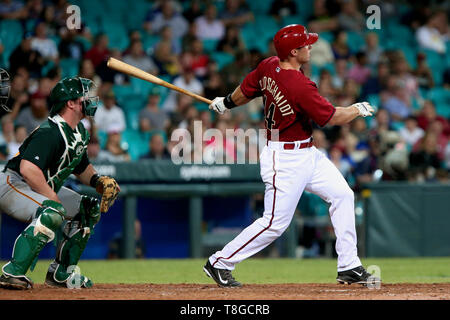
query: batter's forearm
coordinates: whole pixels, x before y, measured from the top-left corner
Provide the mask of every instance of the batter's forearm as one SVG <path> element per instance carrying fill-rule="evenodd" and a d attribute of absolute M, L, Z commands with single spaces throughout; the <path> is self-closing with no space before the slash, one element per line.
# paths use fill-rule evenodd
<path fill-rule="evenodd" d="M 249 99 L 243 94 L 241 89 L 240 86 L 238 86 L 231 95 L 231 98 L 234 103 L 238 106 L 243 105 L 252 100 L 250 99 Z"/>
<path fill-rule="evenodd" d="M 328 124 L 333 125 L 342 125 L 348 123 L 356 118 L 359 114 L 359 110 L 354 106 L 350 106 L 348 107 L 336 107 L 336 110 L 333 116 L 329 121 Z"/>
<path fill-rule="evenodd" d="M 51 200 L 58 201 L 56 202 L 61 202 L 56 194 L 50 186 L 48 185 L 44 175 L 41 169 L 37 166 L 31 162 L 27 160 L 21 160 L 20 167 L 20 172 L 22 176 L 31 189 L 36 192 L 46 197 Z"/>

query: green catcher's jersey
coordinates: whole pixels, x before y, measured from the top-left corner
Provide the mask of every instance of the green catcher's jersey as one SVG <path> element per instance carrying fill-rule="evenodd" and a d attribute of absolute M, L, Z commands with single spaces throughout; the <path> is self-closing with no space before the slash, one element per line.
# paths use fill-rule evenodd
<path fill-rule="evenodd" d="M 83 172 L 90 163 L 86 152 L 89 139 L 89 134 L 81 122 L 77 126 L 74 131 L 59 114 L 53 117 L 49 117 L 47 121 L 43 123 L 28 136 L 19 149 L 19 153 L 6 164 L 6 168 L 12 169 L 20 174 L 20 163 L 22 159 L 30 161 L 41 169 L 49 186 L 57 193 L 64 183 L 64 182 L 72 173 L 79 174 Z"/>

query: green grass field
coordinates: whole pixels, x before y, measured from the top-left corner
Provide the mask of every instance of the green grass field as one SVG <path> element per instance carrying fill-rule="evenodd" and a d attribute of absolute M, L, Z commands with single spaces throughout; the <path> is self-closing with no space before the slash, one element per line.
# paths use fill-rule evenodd
<path fill-rule="evenodd" d="M 213 281 L 206 277 L 201 269 L 206 259 L 149 259 L 147 260 L 82 260 L 79 265 L 82 273 L 92 278 L 95 283 L 153 283 L 157 284 L 170 283 L 188 283 L 209 284 Z M 271 283 L 335 283 L 336 271 L 336 259 L 273 259 L 251 258 L 239 264 L 233 274 L 239 281 L 246 283 L 264 284 Z M 450 257 L 443 258 L 380 258 L 362 259 L 364 266 L 375 265 L 379 266 L 383 283 L 435 283 L 450 282 Z M 41 283 L 44 281 L 46 271 L 50 261 L 42 260 L 37 263 L 36 269 L 28 275 L 37 283 Z M 0 262 L 2 266 L 5 262 Z"/>

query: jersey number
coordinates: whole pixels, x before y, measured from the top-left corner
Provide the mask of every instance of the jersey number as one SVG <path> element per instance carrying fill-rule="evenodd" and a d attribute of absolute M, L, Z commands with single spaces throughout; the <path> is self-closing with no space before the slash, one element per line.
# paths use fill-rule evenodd
<path fill-rule="evenodd" d="M 276 122 L 273 119 L 275 111 L 275 104 L 272 102 L 269 107 L 267 111 L 267 114 L 265 118 L 266 124 L 266 126 L 268 130 L 272 130 L 272 129 Z M 264 105 L 265 105 L 267 100 L 265 96 L 264 97 Z"/>

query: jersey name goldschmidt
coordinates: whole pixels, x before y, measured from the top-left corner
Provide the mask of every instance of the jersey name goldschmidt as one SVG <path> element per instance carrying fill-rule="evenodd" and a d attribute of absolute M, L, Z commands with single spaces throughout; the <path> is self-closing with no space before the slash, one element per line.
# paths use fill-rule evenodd
<path fill-rule="evenodd" d="M 49 186 L 57 193 L 65 181 L 72 173 L 79 174 L 83 172 L 89 164 L 89 160 L 87 156 L 87 147 L 89 140 L 89 134 L 81 122 L 77 126 L 74 131 L 59 114 L 53 117 L 49 117 L 47 121 L 42 124 L 31 133 L 19 148 L 19 153 L 7 163 L 6 168 L 12 169 L 20 174 L 20 163 L 22 159 L 30 161 L 41 169 Z"/>
<path fill-rule="evenodd" d="M 254 98 L 258 96 L 262 96 L 264 101 L 264 107 L 265 121 L 267 132 L 267 138 L 271 140 L 271 131 L 275 129 L 279 129 L 279 141 L 295 141 L 307 139 L 312 135 L 312 127 L 311 120 L 323 127 L 331 118 L 334 115 L 335 109 L 328 101 L 319 94 L 316 84 L 304 75 L 301 70 L 281 69 L 278 57 L 271 57 L 264 60 L 258 65 L 256 69 L 246 76 L 240 87 L 243 94 L 250 99 Z"/>

